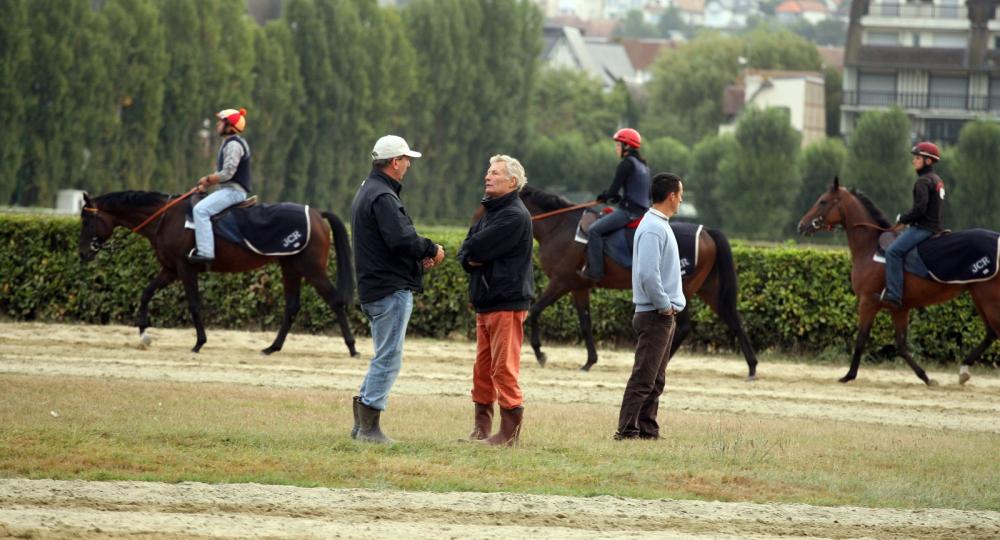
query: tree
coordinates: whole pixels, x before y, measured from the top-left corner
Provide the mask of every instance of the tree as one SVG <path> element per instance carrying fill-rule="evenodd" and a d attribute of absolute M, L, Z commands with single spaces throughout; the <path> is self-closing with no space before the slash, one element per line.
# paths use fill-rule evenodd
<path fill-rule="evenodd" d="M 789 113 L 786 109 L 771 108 L 763 110 L 753 108 L 743 114 L 735 133 L 738 149 L 735 153 L 724 156 L 719 164 L 720 182 L 714 191 L 714 195 L 722 211 L 723 224 L 726 229 L 753 238 L 775 239 L 781 237 L 791 221 L 792 204 L 799 193 L 801 179 L 798 175 L 797 165 L 801 136 L 790 124 Z"/>
<path fill-rule="evenodd" d="M 834 177 L 842 177 L 847 157 L 847 148 L 839 139 L 824 139 L 813 143 L 806 147 L 802 154 L 801 166 L 802 176 L 801 184 L 798 195 L 792 209 L 792 217 L 797 219 L 804 215 L 822 193 L 829 188 Z"/>
<path fill-rule="evenodd" d="M 641 150 L 649 165 L 652 176 L 659 172 L 671 172 L 679 175 L 685 179 L 690 175 L 692 157 L 691 152 L 684 144 L 677 140 L 669 137 L 663 137 L 654 139 L 648 139 L 644 141 Z"/>
<path fill-rule="evenodd" d="M 674 32 L 679 32 L 685 36 L 692 36 L 692 29 L 684 20 L 681 15 L 680 11 L 675 5 L 671 5 L 662 13 L 656 28 L 659 33 L 660 37 L 666 38 L 670 38 Z"/>
<path fill-rule="evenodd" d="M 954 212 L 954 225 L 959 228 L 986 228 L 1000 231 L 1000 214 L 996 211 L 1000 206 L 1000 188 L 997 184 L 996 176 L 1000 168 L 1000 155 L 997 151 L 1000 146 L 1000 124 L 989 120 L 977 120 L 966 124 L 960 133 L 953 162 L 948 166 L 955 171 L 956 178 L 943 177 L 950 202 L 949 206 Z M 947 155 L 942 158 L 942 164 L 949 163 L 944 160 Z M 947 173 L 942 170 L 939 174 Z"/>
<path fill-rule="evenodd" d="M 826 134 L 829 136 L 840 136 L 840 126 L 841 104 L 843 100 L 843 91 L 842 84 L 843 76 L 840 70 L 831 66 L 827 66 L 823 68 L 824 79 L 824 83 L 826 126 Z"/>
<path fill-rule="evenodd" d="M 757 69 L 801 70 L 820 70 L 821 60 L 814 46 L 785 29 L 761 28 L 739 38 L 710 33 L 703 33 L 683 47 L 665 51 L 653 66 L 653 80 L 649 83 L 651 98 L 649 136 L 670 135 L 690 145 L 715 131 L 723 120 L 722 101 L 725 87 L 737 81 L 741 66 L 738 60 L 741 56 L 748 60 L 746 67 Z"/>
<path fill-rule="evenodd" d="M 725 156 L 736 154 L 739 145 L 732 134 L 718 135 L 713 134 L 706 137 L 697 143 L 692 150 L 692 159 L 690 178 L 685 178 L 685 198 L 691 202 L 698 212 L 698 218 L 701 223 L 714 227 L 722 227 L 724 220 L 720 202 L 716 195 L 718 186 L 722 183 L 719 166 Z"/>
<path fill-rule="evenodd" d="M 912 204 L 912 188 L 915 178 L 910 155 L 910 124 L 904 112 L 897 107 L 886 111 L 870 111 L 861 116 L 850 139 L 846 175 L 850 183 L 867 193 L 872 199 L 890 218 L 900 212 L 907 210 Z"/>
<path fill-rule="evenodd" d="M 4 15 L 0 20 L 0 80 L 5 81 L 0 88 L 0 125 L 5 126 L 0 132 L 0 206 L 13 201 L 17 185 L 17 176 L 25 151 L 23 136 L 27 111 L 34 105 L 30 89 L 25 83 L 29 78 L 28 70 L 31 62 L 28 17 L 28 8 L 29 0 L 7 0 L 4 5 Z"/>
<path fill-rule="evenodd" d="M 554 137 L 559 134 L 574 131 L 580 133 L 587 142 L 607 139 L 616 129 L 624 112 L 624 103 L 614 99 L 617 95 L 604 92 L 602 83 L 585 72 L 562 69 L 542 68 L 537 75 L 529 119 L 533 134 L 545 137 Z"/>

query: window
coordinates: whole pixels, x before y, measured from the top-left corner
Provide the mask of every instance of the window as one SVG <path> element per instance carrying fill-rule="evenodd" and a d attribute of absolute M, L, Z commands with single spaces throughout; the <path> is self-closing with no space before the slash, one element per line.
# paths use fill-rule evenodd
<path fill-rule="evenodd" d="M 898 46 L 900 43 L 898 32 L 872 31 L 866 32 L 867 39 L 865 45 Z"/>
<path fill-rule="evenodd" d="M 1000 77 L 991 77 L 989 84 L 989 110 L 995 111 L 1000 110 Z"/>
<path fill-rule="evenodd" d="M 964 120 L 934 120 L 928 119 L 926 122 L 927 132 L 928 130 L 927 138 L 931 140 L 940 141 L 953 144 L 958 142 L 959 133 L 965 122 Z"/>
<path fill-rule="evenodd" d="M 895 74 L 879 74 L 859 73 L 859 94 L 858 104 L 865 105 L 888 106 L 895 103 L 896 89 L 896 78 Z"/>
<path fill-rule="evenodd" d="M 965 49 L 968 45 L 969 38 L 965 34 L 957 33 L 943 33 L 939 32 L 932 35 L 932 46 L 936 48 L 961 49 Z"/>
<path fill-rule="evenodd" d="M 964 76 L 949 76 L 931 75 L 929 87 L 929 107 L 934 108 L 963 109 L 967 109 L 968 83 L 968 77 Z"/>
<path fill-rule="evenodd" d="M 918 48 L 921 46 L 921 36 L 919 32 L 914 32 L 912 35 L 912 46 Z"/>

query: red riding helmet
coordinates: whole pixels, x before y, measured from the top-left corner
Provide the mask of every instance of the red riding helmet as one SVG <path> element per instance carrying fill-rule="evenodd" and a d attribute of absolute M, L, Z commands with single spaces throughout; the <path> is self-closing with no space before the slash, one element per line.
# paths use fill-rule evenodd
<path fill-rule="evenodd" d="M 641 145 L 641 135 L 635 129 L 629 128 L 621 128 L 613 135 L 613 140 L 626 144 L 631 147 L 638 149 Z"/>
<path fill-rule="evenodd" d="M 926 141 L 916 144 L 911 150 L 911 154 L 918 155 L 930 158 L 935 162 L 940 160 L 940 152 L 937 146 L 931 142 Z"/>

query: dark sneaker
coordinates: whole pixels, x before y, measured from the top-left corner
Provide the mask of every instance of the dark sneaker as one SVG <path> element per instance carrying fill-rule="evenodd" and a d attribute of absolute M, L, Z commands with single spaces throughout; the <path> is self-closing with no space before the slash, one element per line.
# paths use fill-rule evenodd
<path fill-rule="evenodd" d="M 596 282 L 600 281 L 600 278 L 596 278 L 587 273 L 586 267 L 581 269 L 576 272 L 578 276 L 584 279 L 592 281 L 596 283 Z"/>
<path fill-rule="evenodd" d="M 205 257 L 199 254 L 196 249 L 192 249 L 190 253 L 187 256 L 188 261 L 195 264 L 211 264 L 214 260 L 214 258 Z"/>

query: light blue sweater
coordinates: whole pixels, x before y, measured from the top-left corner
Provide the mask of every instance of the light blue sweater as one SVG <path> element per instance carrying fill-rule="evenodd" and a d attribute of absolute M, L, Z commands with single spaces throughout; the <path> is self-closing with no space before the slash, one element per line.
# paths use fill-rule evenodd
<path fill-rule="evenodd" d="M 650 209 L 644 216 L 636 232 L 633 245 L 632 281 L 633 295 L 633 302 L 636 306 L 635 312 L 653 311 L 670 308 L 679 312 L 685 308 L 686 302 L 683 292 L 678 247 L 675 236 L 669 224 L 669 218 L 655 209 Z"/>

